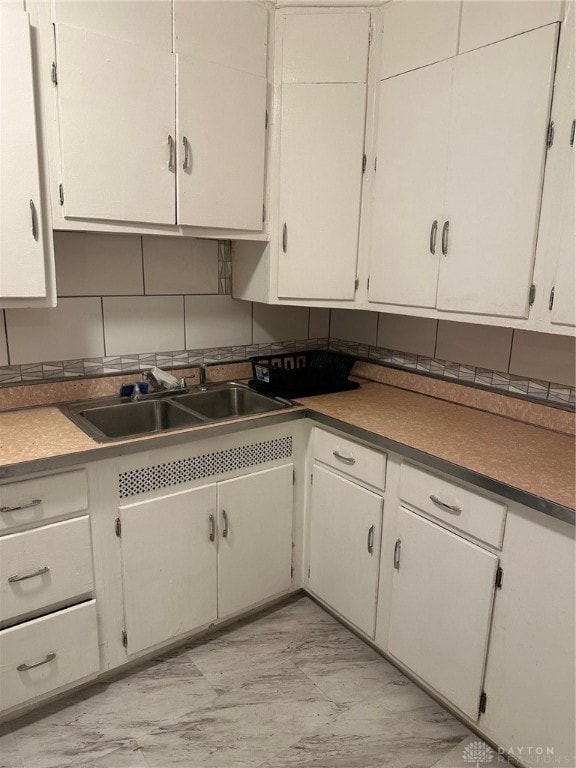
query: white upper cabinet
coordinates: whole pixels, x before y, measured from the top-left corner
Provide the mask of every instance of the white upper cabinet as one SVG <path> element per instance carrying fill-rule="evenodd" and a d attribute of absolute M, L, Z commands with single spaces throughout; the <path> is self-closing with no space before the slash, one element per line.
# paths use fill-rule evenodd
<path fill-rule="evenodd" d="M 383 79 L 452 57 L 457 53 L 461 4 L 459 0 L 396 0 L 384 7 L 382 26 L 382 52 L 379 78 Z"/>
<path fill-rule="evenodd" d="M 574 160 L 572 156 L 564 200 L 560 202 L 561 210 L 561 216 L 558 235 L 558 258 L 553 290 L 549 303 L 551 322 L 557 325 L 576 326 L 576 285 L 575 262 L 576 243 L 575 232 L 575 189 Z"/>
<path fill-rule="evenodd" d="M 561 20 L 564 2 L 559 0 L 462 0 L 462 15 L 460 31 L 459 53 L 463 53 L 548 24 Z"/>
<path fill-rule="evenodd" d="M 122 40 L 63 25 L 57 25 L 58 93 L 64 216 L 85 219 L 107 219 L 175 224 L 175 204 L 174 193 L 176 156 L 174 87 L 175 55 L 155 50 L 153 57 L 148 49 Z"/>
<path fill-rule="evenodd" d="M 525 318 L 529 308 L 528 302 L 537 234 L 558 26 L 553 25 L 456 57 L 454 67 L 449 156 L 437 306 L 441 310 Z"/>
<path fill-rule="evenodd" d="M 30 30 L 28 13 L 0 5 L 0 76 L 1 80 L 0 123 L 2 146 L 2 159 L 0 175 L 0 298 L 33 298 L 46 296 L 45 250 L 38 150 Z"/>
<path fill-rule="evenodd" d="M 278 261 L 278 297 L 288 299 L 316 299 L 349 300 L 354 299 L 361 200 L 370 15 L 363 11 L 287 14 L 279 20 L 281 89 L 279 200 L 277 239 Z"/>
<path fill-rule="evenodd" d="M 437 278 L 440 255 L 440 240 L 448 147 L 453 61 L 449 60 L 382 81 L 380 85 L 377 150 L 378 164 L 373 195 L 369 298 L 371 302 L 398 304 L 409 306 L 435 307 Z"/>

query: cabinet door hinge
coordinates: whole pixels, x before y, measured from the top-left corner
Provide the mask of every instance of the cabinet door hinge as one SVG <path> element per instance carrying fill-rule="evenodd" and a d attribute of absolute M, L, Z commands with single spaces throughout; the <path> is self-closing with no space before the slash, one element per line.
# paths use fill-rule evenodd
<path fill-rule="evenodd" d="M 549 310 L 551 311 L 553 307 L 554 301 L 555 291 L 555 287 L 552 287 L 549 298 Z"/>
<path fill-rule="evenodd" d="M 371 24 L 369 27 L 368 42 L 370 46 L 372 42 L 372 27 Z"/>
<path fill-rule="evenodd" d="M 310 572 L 310 566 L 308 569 L 308 578 L 310 578 L 310 574 L 311 570 Z"/>
<path fill-rule="evenodd" d="M 56 62 L 52 62 L 51 69 L 51 80 L 54 86 L 58 86 L 57 67 Z"/>
<path fill-rule="evenodd" d="M 117 537 L 120 538 L 121 536 L 121 521 L 119 517 L 117 517 L 115 523 L 115 532 Z"/>
<path fill-rule="evenodd" d="M 266 110 L 265 113 L 265 129 L 269 128 L 268 127 L 269 119 L 268 114 L 268 110 Z"/>
<path fill-rule="evenodd" d="M 366 154 L 364 154 L 362 160 L 362 174 L 365 174 L 367 162 L 367 158 Z"/>
<path fill-rule="evenodd" d="M 311 473 L 310 478 L 310 483 L 313 484 L 313 473 Z"/>
<path fill-rule="evenodd" d="M 263 205 L 262 210 L 262 221 L 264 224 L 266 217 L 266 209 L 265 205 Z"/>
<path fill-rule="evenodd" d="M 374 172 L 376 172 L 377 168 L 377 157 L 375 157 L 374 162 Z"/>
<path fill-rule="evenodd" d="M 62 207 L 64 204 L 64 194 L 63 185 L 61 182 L 58 189 L 59 191 L 59 202 Z"/>
<path fill-rule="evenodd" d="M 356 277 L 355 282 L 355 291 L 357 291 L 358 290 L 360 281 L 359 282 L 359 277 Z"/>
<path fill-rule="evenodd" d="M 294 567 L 295 566 L 291 565 L 291 578 L 295 577 L 294 576 Z"/>
<path fill-rule="evenodd" d="M 486 712 L 487 696 L 484 690 L 481 694 L 480 696 L 479 707 L 479 715 L 484 713 Z"/>
<path fill-rule="evenodd" d="M 128 641 L 127 634 L 126 630 L 122 630 L 122 643 L 125 649 L 126 647 L 127 649 Z"/>
<path fill-rule="evenodd" d="M 503 579 L 503 571 L 502 567 L 498 567 L 497 571 L 496 572 L 495 585 L 496 589 L 502 589 Z"/>
<path fill-rule="evenodd" d="M 368 277 L 367 282 L 367 288 L 369 291 L 370 277 Z"/>
<path fill-rule="evenodd" d="M 293 470 L 293 485 L 297 484 L 296 483 L 296 473 L 294 468 Z"/>
<path fill-rule="evenodd" d="M 549 149 L 552 147 L 554 139 L 554 121 L 551 120 L 548 126 L 547 134 L 546 139 L 546 148 Z"/>
<path fill-rule="evenodd" d="M 536 288 L 535 284 L 530 285 L 529 296 L 529 306 L 531 306 L 534 304 L 536 293 Z"/>

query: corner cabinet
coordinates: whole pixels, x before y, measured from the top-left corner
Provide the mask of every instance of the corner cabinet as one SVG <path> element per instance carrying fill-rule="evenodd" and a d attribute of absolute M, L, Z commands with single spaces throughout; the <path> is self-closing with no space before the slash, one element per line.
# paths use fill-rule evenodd
<path fill-rule="evenodd" d="M 86 222 L 85 228 L 102 228 L 106 221 L 131 224 L 259 231 L 263 223 L 268 8 L 249 2 L 187 2 L 159 3 L 154 9 L 155 29 L 138 22 L 139 8 L 115 2 L 104 3 L 97 18 L 90 3 L 55 3 L 54 87 L 58 107 L 59 140 L 52 166 L 55 201 L 65 220 Z M 227 54 L 226 43 L 234 39 L 231 52 Z"/>
<path fill-rule="evenodd" d="M 45 203 L 41 169 L 39 130 L 41 123 L 36 112 L 36 90 L 29 14 L 17 9 L 15 2 L 14 7 L 0 6 L 0 69 L 1 85 L 0 128 L 3 149 L 0 176 L 0 306 L 43 306 L 55 304 L 48 272 L 53 266 L 53 258 L 49 216 Z"/>

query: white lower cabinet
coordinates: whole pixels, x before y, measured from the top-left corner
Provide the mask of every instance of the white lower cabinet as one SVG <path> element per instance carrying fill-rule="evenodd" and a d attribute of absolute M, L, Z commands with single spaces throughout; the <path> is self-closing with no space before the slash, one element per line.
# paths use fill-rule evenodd
<path fill-rule="evenodd" d="M 125 644 L 129 655 L 183 636 L 222 618 L 239 612 L 291 588 L 293 490 L 293 464 L 288 464 L 224 481 L 120 506 L 116 531 L 120 534 L 125 626 Z"/>
<path fill-rule="evenodd" d="M 95 600 L 91 601 L 0 631 L 0 657 L 2 661 L 0 668 L 0 709 L 6 710 L 95 673 L 99 670 L 98 635 Z"/>
<path fill-rule="evenodd" d="M 184 634 L 217 619 L 217 556 L 215 526 L 216 504 L 216 484 L 206 486 L 120 507 L 122 569 L 127 650 L 131 654 Z"/>
<path fill-rule="evenodd" d="M 388 652 L 395 657 L 472 719 L 477 719 L 487 650 L 498 560 L 497 556 L 402 507 L 398 510 L 397 539 L 394 554 L 394 566 L 390 628 Z"/>
<path fill-rule="evenodd" d="M 310 546 L 309 587 L 312 592 L 369 637 L 374 638 L 383 502 L 381 496 L 319 465 L 314 465 L 310 519 Z"/>

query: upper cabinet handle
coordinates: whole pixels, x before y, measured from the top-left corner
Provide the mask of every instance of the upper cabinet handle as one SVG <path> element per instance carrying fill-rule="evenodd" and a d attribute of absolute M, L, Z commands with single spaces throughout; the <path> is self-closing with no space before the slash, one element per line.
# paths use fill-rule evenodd
<path fill-rule="evenodd" d="M 38 241 L 38 224 L 36 208 L 33 200 L 30 199 L 31 226 L 32 235 L 35 241 Z"/>
<path fill-rule="evenodd" d="M 282 249 L 285 254 L 287 251 L 288 239 L 287 224 L 285 223 L 283 224 L 282 241 Z"/>
<path fill-rule="evenodd" d="M 570 136 L 570 146 L 572 147 L 574 144 L 576 129 L 576 120 L 575 118 L 572 122 Z"/>
<path fill-rule="evenodd" d="M 442 252 L 445 257 L 448 252 L 448 243 L 449 225 L 449 221 L 445 221 L 442 232 Z"/>
<path fill-rule="evenodd" d="M 456 505 L 452 505 L 442 502 L 435 494 L 431 494 L 429 497 L 432 502 L 439 507 L 447 511 L 451 512 L 455 514 L 462 514 L 462 508 Z"/>
<path fill-rule="evenodd" d="M 334 451 L 333 452 L 334 457 L 343 462 L 350 465 L 354 465 L 356 463 L 356 459 L 354 458 L 355 457 L 342 455 L 338 450 Z"/>
<path fill-rule="evenodd" d="M 169 152 L 168 169 L 173 172 L 175 169 L 175 143 L 173 137 L 169 134 L 167 142 L 169 147 Z"/>
<path fill-rule="evenodd" d="M 374 542 L 375 526 L 374 524 L 370 526 L 368 533 L 367 545 L 367 549 L 369 554 L 373 554 L 374 550 Z"/>
<path fill-rule="evenodd" d="M 429 242 L 429 248 L 432 255 L 435 255 L 436 249 L 436 244 L 438 225 L 438 221 L 434 220 L 431 227 Z"/>
<path fill-rule="evenodd" d="M 184 158 L 182 166 L 183 170 L 187 171 L 191 170 L 190 157 L 190 143 L 185 135 L 182 140 L 184 151 Z"/>
<path fill-rule="evenodd" d="M 210 513 L 209 517 L 210 531 L 209 535 L 209 539 L 211 542 L 215 541 L 215 522 L 214 515 Z"/>
<path fill-rule="evenodd" d="M 0 507 L 0 513 L 5 513 L 18 511 L 26 509 L 40 505 L 43 501 L 40 499 L 34 499 L 27 503 L 15 506 L 4 506 Z"/>
<path fill-rule="evenodd" d="M 229 528 L 228 518 L 226 510 L 223 509 L 222 512 L 223 519 L 224 521 L 224 525 L 222 533 L 223 538 L 227 538 L 228 534 Z"/>

